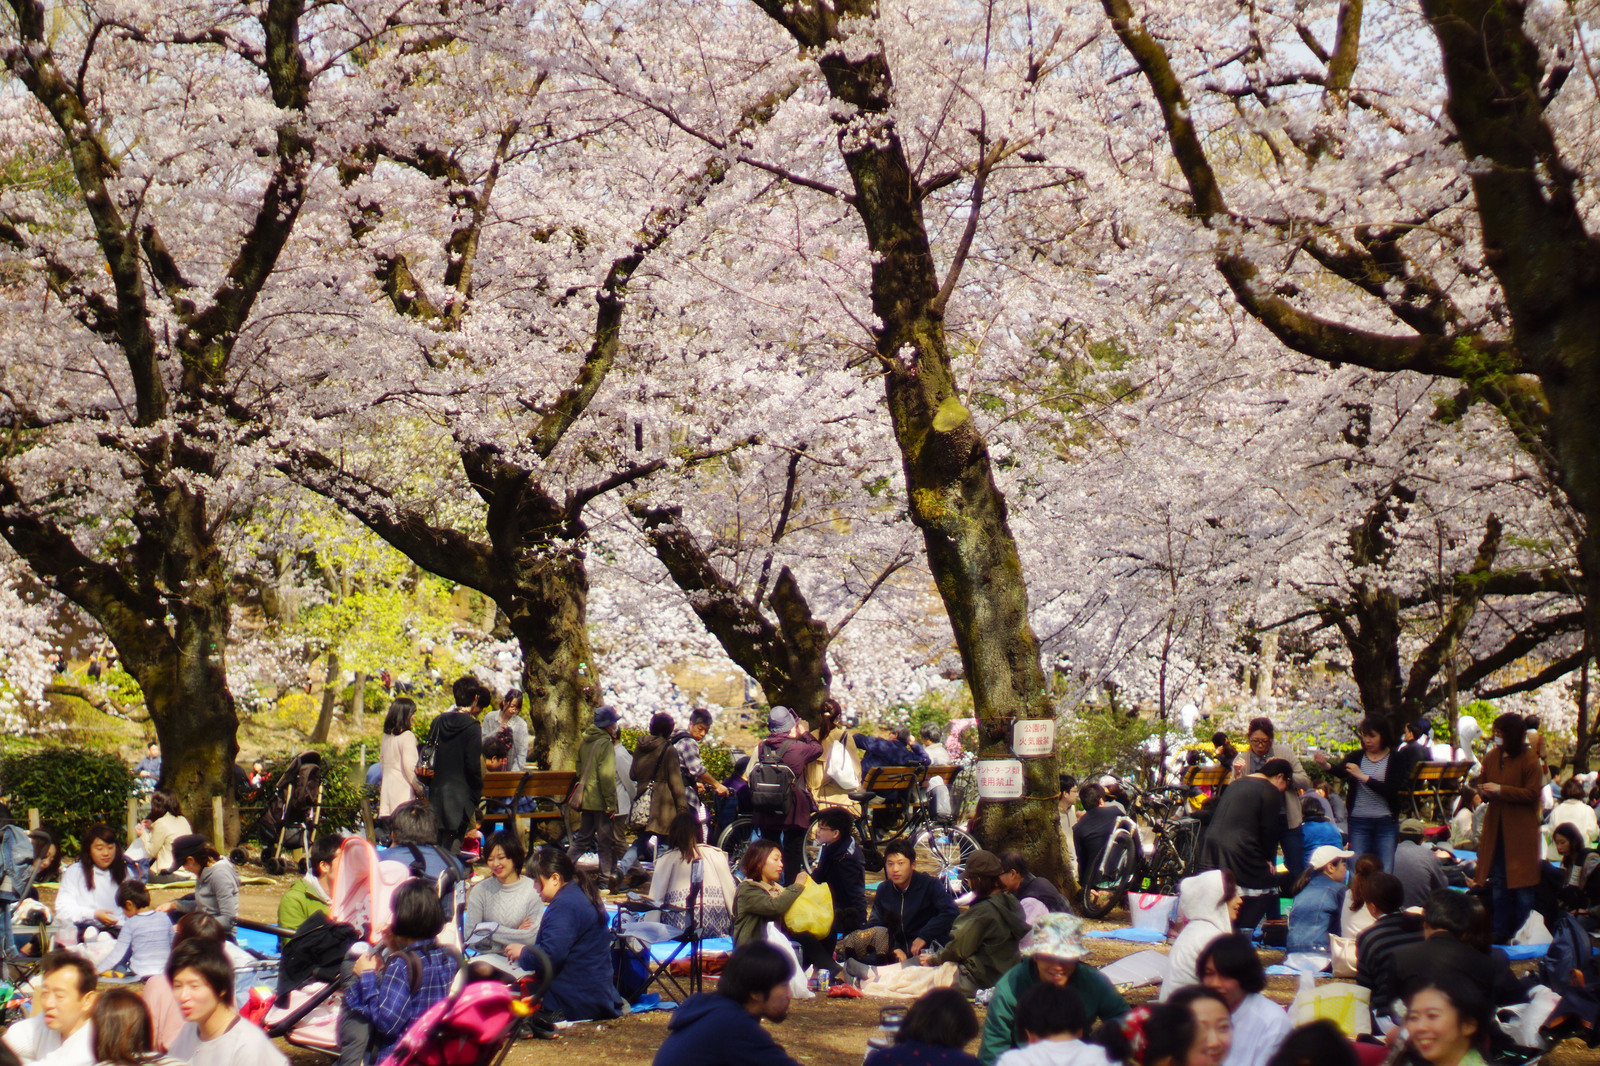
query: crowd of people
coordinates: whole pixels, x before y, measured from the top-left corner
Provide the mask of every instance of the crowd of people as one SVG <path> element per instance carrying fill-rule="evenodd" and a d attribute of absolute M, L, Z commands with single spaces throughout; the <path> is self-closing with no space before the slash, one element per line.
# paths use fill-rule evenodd
<path fill-rule="evenodd" d="M 917 848 L 909 839 L 879 847 L 884 879 L 869 891 L 858 824 L 863 776 L 876 767 L 925 766 L 950 758 L 939 729 L 853 732 L 835 702 L 815 728 L 784 706 L 772 707 L 757 747 L 726 780 L 710 775 L 700 753 L 713 722 L 710 711 L 655 716 L 631 752 L 620 743 L 620 715 L 598 707 L 577 747 L 574 823 L 567 845 L 526 851 L 517 833 L 478 830 L 485 771 L 527 765 L 528 731 L 515 690 L 499 697 L 470 676 L 422 739 L 413 730 L 416 704 L 400 695 L 388 706 L 377 781 L 386 858 L 405 864 L 413 877 L 394 891 L 394 920 L 380 952 L 353 961 L 338 1032 L 345 1066 L 373 1061 L 445 994 L 458 969 L 441 931 L 453 918 L 438 881 L 467 884 L 472 856 L 486 874 L 465 892 L 459 933 L 480 964 L 473 973 L 514 982 L 547 963 L 553 979 L 531 1031 L 548 1036 L 557 1021 L 614 1018 L 626 1009 L 612 960 L 613 928 L 601 894 L 627 885 L 640 889 L 659 909 L 649 917 L 699 935 L 732 937 L 716 991 L 692 997 L 674 1013 L 657 1064 L 789 1061 L 762 1022 L 782 1022 L 804 970 L 830 994 L 916 997 L 889 1047 L 874 1062 L 1102 1066 L 1299 1066 L 1376 1062 L 1383 1044 L 1359 1045 L 1327 1026 L 1293 1028 L 1265 994 L 1258 942 L 1288 899 L 1280 943 L 1291 955 L 1321 955 L 1368 991 L 1373 1028 L 1408 1030 L 1413 1055 L 1436 1066 L 1474 1066 L 1476 1057 L 1505 1047 L 1493 1010 L 1526 999 L 1503 945 L 1536 912 L 1554 932 L 1565 921 L 1592 930 L 1600 916 L 1595 798 L 1572 779 L 1551 795 L 1535 732 L 1517 715 L 1504 715 L 1444 834 L 1408 816 L 1406 790 L 1416 763 L 1428 759 L 1424 722 L 1400 740 L 1381 721 L 1364 720 L 1357 751 L 1305 760 L 1262 717 L 1250 723 L 1242 750 L 1219 734 L 1217 761 L 1231 770 L 1200 808 L 1202 871 L 1183 880 L 1176 903 L 1179 929 L 1168 954 L 1159 997 L 1135 1009 L 1087 962 L 1070 876 L 1059 885 L 1033 872 L 1017 851 L 969 855 L 958 879 L 917 869 Z M 105 826 L 91 827 L 78 862 L 59 872 L 54 941 L 63 948 L 45 957 L 42 1021 L 12 1028 L 4 1042 L 24 1062 L 282 1060 L 254 1026 L 238 1024 L 228 943 L 238 918 L 239 872 L 191 828 L 177 798 L 156 786 L 131 859 Z M 1063 775 L 1061 828 L 1070 868 L 1086 875 L 1098 862 L 1131 807 L 1114 780 L 1083 785 Z M 340 837 L 318 837 L 306 849 L 306 868 L 281 899 L 278 916 L 286 930 L 303 929 L 327 912 L 337 880 Z M 1545 1030 L 1595 1044 L 1600 985 L 1586 938 Z M 707 835 L 717 818 L 747 813 L 760 831 L 734 870 Z M 148 885 L 193 878 L 192 896 L 152 907 Z M 820 890 L 831 918 L 791 928 L 792 914 Z M 97 969 L 143 982 L 143 991 L 97 994 Z M 103 1060 L 101 1040 L 137 1046 L 146 1059 Z M 931 788 L 916 799 L 948 812 L 949 792 Z M 818 847 L 808 872 L 801 860 L 808 826 Z M 53 843 L 35 840 L 39 860 L 58 863 Z"/>

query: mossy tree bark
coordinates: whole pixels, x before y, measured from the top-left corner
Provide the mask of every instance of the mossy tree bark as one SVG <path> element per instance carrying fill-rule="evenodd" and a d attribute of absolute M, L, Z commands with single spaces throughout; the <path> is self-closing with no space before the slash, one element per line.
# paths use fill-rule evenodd
<path fill-rule="evenodd" d="M 204 487 L 223 474 L 214 414 L 237 415 L 228 377 L 234 346 L 296 223 L 314 150 L 300 129 L 312 82 L 300 48 L 302 0 L 268 0 L 259 16 L 262 47 L 252 55 L 286 119 L 275 129 L 271 171 L 253 218 L 235 246 L 223 280 L 209 297 L 195 291 L 153 219 L 119 190 L 117 154 L 101 138 L 103 100 L 82 95 L 82 80 L 62 68 L 53 49 L 53 24 L 39 0 L 8 0 L 15 20 L 0 47 L 6 69 L 49 113 L 60 133 L 52 147 L 71 167 L 77 205 L 90 221 L 107 280 L 79 273 L 54 256 L 49 233 L 20 218 L 0 217 L 0 241 L 43 264 L 46 284 L 92 338 L 124 359 L 133 390 L 125 424 L 91 413 L 102 449 L 122 455 L 137 472 L 132 543 L 95 552 L 85 549 L 57 519 L 53 498 L 29 496 L 0 465 L 0 534 L 39 577 L 97 621 L 140 686 L 163 752 L 163 786 L 176 792 L 187 811 L 208 813 L 213 796 L 224 797 L 229 823 L 237 826 L 232 775 L 238 723 L 225 669 L 230 607 L 228 578 L 215 534 L 220 518 Z M 15 443 L 61 420 L 60 412 L 11 411 Z M 206 34 L 195 34 L 191 44 L 170 47 L 210 47 Z M 198 253 L 215 259 L 218 248 Z"/>
<path fill-rule="evenodd" d="M 1027 591 L 1003 496 L 995 483 L 985 440 L 959 396 L 943 323 L 945 305 L 953 293 L 983 200 L 983 182 L 989 170 L 1012 149 L 1003 142 L 983 143 L 974 168 L 973 208 L 967 232 L 943 283 L 937 276 L 921 206 L 926 191 L 914 176 L 892 114 L 893 79 L 885 51 L 865 48 L 859 36 L 844 47 L 840 21 L 876 17 L 873 0 L 754 0 L 817 62 L 834 101 L 839 147 L 853 184 L 852 204 L 862 222 L 873 256 L 870 297 L 879 323 L 874 339 L 878 367 L 883 375 L 891 418 L 906 477 L 912 519 L 923 535 L 929 565 L 951 623 L 980 724 L 980 758 L 1008 756 L 1013 723 L 1021 719 L 1055 717 L 1040 661 L 1040 647 L 1029 622 Z M 1039 871 L 1057 878 L 1063 869 L 1056 823 L 1057 761 L 1051 757 L 1027 761 L 1023 799 L 979 804 L 980 837 L 988 848 L 1021 850 Z"/>

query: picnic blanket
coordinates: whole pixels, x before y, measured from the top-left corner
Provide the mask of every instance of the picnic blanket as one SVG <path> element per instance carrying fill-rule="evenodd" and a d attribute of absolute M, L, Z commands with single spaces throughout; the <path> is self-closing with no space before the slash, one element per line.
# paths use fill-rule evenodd
<path fill-rule="evenodd" d="M 1164 929 L 1126 928 L 1084 931 L 1083 936 L 1089 938 L 1111 939 L 1145 943 L 1157 943 L 1164 942 L 1166 938 Z"/>

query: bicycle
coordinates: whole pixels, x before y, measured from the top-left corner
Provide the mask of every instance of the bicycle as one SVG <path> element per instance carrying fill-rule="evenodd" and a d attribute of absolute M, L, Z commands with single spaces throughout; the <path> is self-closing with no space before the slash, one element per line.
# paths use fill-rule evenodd
<path fill-rule="evenodd" d="M 882 846 L 895 839 L 909 839 L 915 851 L 915 869 L 957 882 L 968 857 L 981 846 L 975 839 L 955 824 L 954 816 L 939 816 L 917 800 L 917 790 L 926 778 L 927 768 L 919 767 L 880 767 L 869 771 L 860 790 L 850 795 L 864 806 L 864 814 L 855 820 L 854 834 L 862 849 L 866 869 L 875 873 L 884 870 Z M 736 872 L 749 843 L 762 837 L 751 816 L 741 816 L 720 833 L 716 845 L 726 853 Z M 804 866 L 809 873 L 814 870 L 821 846 L 816 834 L 819 812 L 813 814 L 806 830 L 803 847 Z M 959 810 L 959 805 L 952 801 L 952 810 Z"/>
<path fill-rule="evenodd" d="M 1134 890 L 1174 896 L 1180 882 L 1198 869 L 1200 824 L 1187 808 L 1188 789 L 1172 786 L 1148 792 L 1131 791 L 1130 814 L 1119 819 L 1093 870 L 1084 878 L 1082 911 L 1087 918 L 1104 918 Z M 1144 844 L 1138 820 L 1143 815 L 1154 838 L 1152 844 Z"/>

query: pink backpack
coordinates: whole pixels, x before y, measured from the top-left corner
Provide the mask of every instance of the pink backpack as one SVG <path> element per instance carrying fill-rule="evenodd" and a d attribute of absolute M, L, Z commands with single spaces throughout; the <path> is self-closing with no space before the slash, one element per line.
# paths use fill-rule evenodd
<path fill-rule="evenodd" d="M 458 992 L 436 1003 L 411 1025 L 403 1036 L 380 1062 L 378 1066 L 485 1066 L 499 1052 L 520 1012 L 511 990 L 502 982 L 485 980 L 468 983 Z"/>

